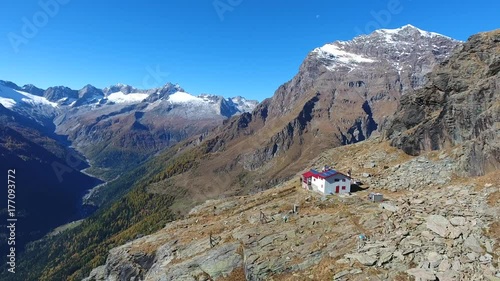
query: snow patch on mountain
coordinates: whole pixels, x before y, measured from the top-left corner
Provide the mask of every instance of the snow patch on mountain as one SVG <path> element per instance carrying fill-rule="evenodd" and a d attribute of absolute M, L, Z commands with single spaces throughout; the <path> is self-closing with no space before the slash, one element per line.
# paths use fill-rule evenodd
<path fill-rule="evenodd" d="M 333 44 L 327 44 L 322 47 L 314 49 L 314 52 L 318 53 L 318 56 L 323 58 L 334 59 L 338 61 L 346 64 L 359 63 L 372 63 L 376 61 L 357 54 L 347 52 L 341 49 L 337 46 Z"/>
<path fill-rule="evenodd" d="M 0 85 L 0 97 L 2 98 L 1 103 L 6 107 L 12 108 L 15 105 L 20 102 L 24 102 L 24 103 L 37 106 L 38 105 L 47 105 L 55 108 L 58 107 L 58 103 L 48 101 L 45 97 L 35 95 L 25 92 L 9 88 L 3 85 Z"/>
<path fill-rule="evenodd" d="M 107 97 L 108 101 L 110 101 L 116 103 L 137 103 L 141 102 L 148 97 L 148 94 L 142 93 L 134 93 L 124 94 L 124 93 L 120 91 L 108 95 Z"/>
<path fill-rule="evenodd" d="M 10 109 L 17 103 L 12 99 L 0 97 L 0 104 L 1 104 L 5 107 Z"/>
<path fill-rule="evenodd" d="M 204 99 L 197 97 L 185 92 L 181 92 L 179 91 L 169 96 L 168 99 L 171 103 L 179 103 L 198 102 L 202 102 L 205 100 Z"/>
<path fill-rule="evenodd" d="M 21 99 L 23 100 L 21 101 L 35 105 L 42 104 L 49 105 L 53 107 L 58 107 L 58 104 L 54 102 L 50 102 L 50 101 L 43 97 L 38 96 L 30 94 L 25 92 L 20 91 L 16 91 L 19 93 L 24 96 L 26 97 Z"/>
<path fill-rule="evenodd" d="M 329 62 L 325 66 L 328 70 L 333 71 L 338 67 L 345 66 L 352 68 L 359 64 L 364 63 L 373 63 L 377 61 L 355 53 L 349 52 L 344 50 L 345 47 L 337 42 L 332 44 L 327 44 L 319 48 L 314 49 L 312 52 L 316 54 L 318 58 Z"/>

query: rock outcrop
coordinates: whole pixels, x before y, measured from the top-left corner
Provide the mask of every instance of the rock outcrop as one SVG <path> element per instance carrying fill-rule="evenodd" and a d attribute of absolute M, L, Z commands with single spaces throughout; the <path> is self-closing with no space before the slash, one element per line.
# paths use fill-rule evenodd
<path fill-rule="evenodd" d="M 393 145 L 402 149 L 410 155 L 417 155 L 426 150 L 435 150 L 458 145 L 462 146 L 461 160 L 458 164 L 457 170 L 462 173 L 470 175 L 482 175 L 490 171 L 497 170 L 500 166 L 500 132 L 499 128 L 500 120 L 500 30 L 482 33 L 473 36 L 446 61 L 429 74 L 428 81 L 423 88 L 402 97 L 400 106 L 391 125 L 387 129 L 386 136 L 391 139 Z"/>

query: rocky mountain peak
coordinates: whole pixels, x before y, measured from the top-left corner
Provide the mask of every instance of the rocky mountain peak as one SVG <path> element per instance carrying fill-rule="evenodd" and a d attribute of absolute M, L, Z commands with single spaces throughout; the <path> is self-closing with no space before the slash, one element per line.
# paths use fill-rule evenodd
<path fill-rule="evenodd" d="M 330 135 L 329 141 L 339 139 L 341 144 L 347 144 L 364 140 L 381 129 L 387 120 L 395 111 L 402 96 L 423 86 L 427 81 L 426 75 L 437 65 L 445 61 L 456 47 L 462 44 L 459 41 L 408 25 L 397 29 L 388 29 L 378 30 L 368 35 L 361 35 L 349 41 L 336 41 L 315 49 L 310 52 L 300 67 L 297 75 L 278 89 L 270 102 L 268 113 L 270 117 L 280 118 L 291 113 L 314 95 L 319 98 L 315 106 L 311 124 L 325 123 L 327 127 L 321 127 L 324 135 Z"/>
<path fill-rule="evenodd" d="M 103 91 L 89 84 L 79 90 L 78 95 L 78 100 L 74 101 L 75 102 L 71 105 L 74 107 L 80 106 L 85 104 L 89 104 L 96 103 L 101 99 L 105 96 L 104 95 Z"/>
<path fill-rule="evenodd" d="M 32 84 L 27 84 L 22 87 L 21 90 L 28 93 L 39 96 L 43 96 L 44 92 L 44 90 L 35 86 Z"/>
<path fill-rule="evenodd" d="M 101 92 L 102 94 L 102 90 L 99 89 L 90 84 L 88 84 L 85 86 L 80 90 L 79 91 L 79 97 L 83 97 L 81 96 L 89 92 Z"/>
<path fill-rule="evenodd" d="M 170 83 L 165 84 L 160 90 L 160 92 L 165 93 L 172 94 L 176 92 L 185 92 L 185 90 L 178 84 L 173 84 L 169 82 Z"/>
<path fill-rule="evenodd" d="M 0 80 L 0 85 L 2 85 L 12 89 L 18 90 L 21 88 L 18 85 L 12 82 L 8 81 Z"/>
<path fill-rule="evenodd" d="M 139 92 L 139 90 L 132 86 L 126 84 L 118 83 L 118 84 L 107 87 L 103 89 L 104 94 L 108 95 L 112 93 L 121 92 L 124 94 L 134 93 Z"/>
<path fill-rule="evenodd" d="M 229 100 L 236 105 L 237 108 L 242 112 L 250 112 L 260 103 L 256 100 L 248 100 L 245 98 L 241 96 L 238 96 L 234 97 L 229 99 Z"/>
<path fill-rule="evenodd" d="M 60 100 L 65 98 L 72 99 L 77 99 L 78 97 L 78 92 L 77 90 L 73 90 L 67 87 L 63 86 L 53 86 L 55 87 L 50 87 L 46 90 L 45 91 L 43 95 L 46 99 L 52 102 L 56 102 Z"/>

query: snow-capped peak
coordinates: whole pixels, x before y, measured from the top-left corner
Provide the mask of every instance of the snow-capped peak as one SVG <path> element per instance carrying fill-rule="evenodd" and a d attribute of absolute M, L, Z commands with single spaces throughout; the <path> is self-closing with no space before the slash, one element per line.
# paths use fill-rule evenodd
<path fill-rule="evenodd" d="M 239 96 L 235 96 L 237 97 L 229 98 L 227 100 L 232 102 L 237 107 L 240 112 L 250 112 L 257 106 L 258 102 L 259 101 L 253 100 L 247 100 L 246 98 Z"/>
<path fill-rule="evenodd" d="M 417 32 L 421 34 L 422 36 L 431 38 L 436 37 L 444 37 L 450 39 L 452 39 L 451 38 L 438 33 L 425 31 L 414 26 L 410 24 L 394 29 L 380 29 L 375 31 L 375 33 L 381 33 L 390 35 L 397 34 L 401 34 L 408 31 Z"/>
<path fill-rule="evenodd" d="M 394 29 L 380 29 L 375 31 L 368 35 L 360 35 L 349 41 L 336 41 L 315 49 L 312 52 L 312 58 L 316 58 L 324 67 L 331 71 L 336 71 L 342 69 L 351 71 L 358 68 L 368 66 L 373 63 L 386 63 L 393 64 L 398 71 L 402 70 L 401 63 L 410 58 L 412 54 L 420 57 L 424 57 L 428 56 L 433 57 L 446 54 L 449 49 L 453 48 L 459 41 L 453 39 L 434 32 L 430 32 L 422 30 L 412 25 L 407 25 Z M 429 46 L 433 46 L 433 50 L 429 50 Z M 435 54 L 430 54 L 434 50 Z"/>

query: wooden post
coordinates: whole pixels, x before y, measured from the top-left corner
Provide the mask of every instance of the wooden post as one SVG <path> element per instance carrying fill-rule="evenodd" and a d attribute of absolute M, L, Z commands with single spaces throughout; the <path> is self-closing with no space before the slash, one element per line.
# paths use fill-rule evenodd
<path fill-rule="evenodd" d="M 260 221 L 262 224 L 266 224 L 268 221 L 268 219 L 266 215 L 261 211 L 260 212 Z"/>
<path fill-rule="evenodd" d="M 222 238 L 220 236 L 218 237 L 213 236 L 211 231 L 209 236 L 210 242 L 210 247 L 212 248 L 219 244 L 219 242 L 220 242 Z"/>

